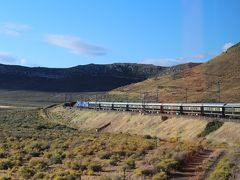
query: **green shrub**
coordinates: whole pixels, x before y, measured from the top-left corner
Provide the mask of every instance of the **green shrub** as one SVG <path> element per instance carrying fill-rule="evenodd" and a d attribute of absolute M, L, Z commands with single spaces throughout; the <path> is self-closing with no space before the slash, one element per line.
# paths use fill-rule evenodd
<path fill-rule="evenodd" d="M 135 169 L 134 172 L 134 176 L 138 176 L 137 177 L 142 175 L 142 170 L 140 169 Z"/>
<path fill-rule="evenodd" d="M 9 160 L 7 159 L 3 159 L 5 160 L 0 160 L 0 170 L 4 170 L 11 169 L 12 168 L 14 164 Z"/>
<path fill-rule="evenodd" d="M 4 177 L 0 177 L 0 180 L 11 180 L 11 177 L 7 176 L 2 176 Z"/>
<path fill-rule="evenodd" d="M 67 162 L 67 165 L 70 169 L 74 170 L 83 171 L 87 169 L 87 166 L 90 164 L 87 162 L 85 162 L 77 159 L 72 161 Z"/>
<path fill-rule="evenodd" d="M 164 180 L 168 179 L 167 174 L 164 172 L 160 172 L 158 173 L 153 176 L 153 180 Z"/>
<path fill-rule="evenodd" d="M 46 176 L 46 174 L 42 172 L 37 172 L 33 177 L 33 179 L 37 179 L 36 180 L 40 179 L 44 179 Z"/>
<path fill-rule="evenodd" d="M 7 151 L 1 150 L 0 151 L 0 158 L 5 158 L 9 155 L 5 152 Z"/>
<path fill-rule="evenodd" d="M 226 180 L 230 178 L 232 169 L 236 167 L 236 164 L 231 163 L 228 157 L 223 158 L 221 161 L 220 161 L 212 174 L 211 174 L 209 179 L 212 180 Z"/>
<path fill-rule="evenodd" d="M 151 135 L 144 135 L 144 138 L 147 139 L 152 139 Z"/>
<path fill-rule="evenodd" d="M 172 159 L 165 159 L 161 161 L 157 166 L 157 168 L 156 166 L 158 172 L 159 172 L 163 171 L 168 172 L 173 169 L 176 169 L 178 166 L 178 162 L 176 160 Z"/>
<path fill-rule="evenodd" d="M 112 180 L 112 178 L 108 176 L 104 176 L 100 177 L 100 180 Z"/>
<path fill-rule="evenodd" d="M 154 170 L 152 169 L 146 168 L 148 169 L 145 169 L 141 170 L 141 174 L 146 177 L 147 176 L 153 176 L 154 172 Z"/>
<path fill-rule="evenodd" d="M 21 166 L 23 167 L 19 168 L 18 173 L 19 176 L 25 179 L 30 179 L 35 173 L 35 172 L 32 168 L 25 166 Z"/>
<path fill-rule="evenodd" d="M 127 159 L 123 161 L 122 164 L 123 168 L 128 169 L 134 169 L 135 167 L 135 160 L 131 159 Z"/>
<path fill-rule="evenodd" d="M 215 131 L 221 127 L 224 123 L 220 121 L 211 121 L 210 123 L 209 121 L 204 130 L 204 131 L 199 134 L 198 137 L 204 137 L 214 131 Z"/>
<path fill-rule="evenodd" d="M 52 176 L 55 177 L 52 179 L 57 180 L 72 180 L 81 179 L 81 173 L 79 172 L 67 170 L 68 171 L 64 171 L 58 172 Z"/>
<path fill-rule="evenodd" d="M 40 170 L 49 168 L 48 167 L 48 162 L 46 160 L 40 159 L 33 159 L 29 161 L 29 166 L 34 167 L 34 168 Z"/>
<path fill-rule="evenodd" d="M 112 155 L 109 160 L 109 164 L 113 166 L 116 166 L 120 160 L 121 159 L 120 156 L 116 155 Z"/>
<path fill-rule="evenodd" d="M 110 159 L 110 158 L 112 155 L 112 153 L 108 152 L 101 152 L 98 154 L 99 158 L 104 159 Z"/>
<path fill-rule="evenodd" d="M 94 172 L 101 172 L 102 171 L 102 167 L 101 164 L 100 164 L 96 162 L 92 162 L 88 167 L 88 169 L 93 171 Z"/>
<path fill-rule="evenodd" d="M 67 156 L 64 154 L 64 153 L 56 151 L 57 152 L 53 152 L 45 154 L 45 157 L 48 158 L 49 158 L 51 164 L 61 164 L 63 159 Z"/>

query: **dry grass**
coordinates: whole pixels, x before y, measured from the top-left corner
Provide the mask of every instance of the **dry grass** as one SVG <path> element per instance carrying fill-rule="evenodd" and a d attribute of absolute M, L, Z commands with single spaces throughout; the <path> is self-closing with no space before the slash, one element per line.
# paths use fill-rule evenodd
<path fill-rule="evenodd" d="M 163 173 L 167 176 L 170 176 L 170 171 L 176 170 L 187 154 L 195 150 L 199 149 L 199 144 L 197 141 L 191 142 L 165 141 L 149 136 L 143 136 L 126 133 L 95 133 L 84 131 L 79 131 L 75 129 L 49 121 L 46 117 L 52 117 L 48 113 L 44 118 L 37 108 L 33 110 L 1 111 L 0 116 L 0 178 L 7 179 L 80 179 L 103 179 L 108 176 L 112 179 L 116 177 L 123 179 L 124 174 L 123 169 L 125 169 L 126 179 L 142 179 L 147 172 L 146 169 L 150 170 L 152 175 Z"/>
<path fill-rule="evenodd" d="M 240 98 L 239 94 L 240 88 L 240 45 L 237 46 L 231 49 L 226 53 L 221 54 L 212 60 L 208 62 L 195 67 L 191 69 L 187 69 L 181 73 L 170 75 L 163 75 L 156 78 L 149 79 L 138 83 L 119 88 L 110 92 L 111 95 L 119 96 L 123 96 L 128 94 L 130 99 L 134 99 L 139 98 L 141 92 L 148 92 L 148 96 L 147 99 L 156 99 L 156 92 L 159 88 L 160 101 L 164 102 L 168 101 L 169 102 L 185 102 L 185 88 L 189 89 L 188 90 L 188 100 L 192 102 L 206 101 L 218 101 L 218 88 L 217 83 L 220 79 L 221 83 L 221 94 L 223 102 L 239 102 Z"/>
<path fill-rule="evenodd" d="M 230 144 L 239 144 L 240 142 L 240 125 L 239 123 L 229 122 L 225 122 L 222 127 L 221 127 L 217 130 L 213 132 L 207 136 L 207 139 L 218 142 L 224 142 Z"/>
<path fill-rule="evenodd" d="M 135 134 L 156 136 L 160 138 L 167 139 L 174 138 L 178 139 L 187 140 L 197 139 L 198 135 L 204 131 L 208 121 L 203 117 L 177 116 L 169 116 L 169 119 L 165 121 L 161 121 L 161 115 L 142 115 L 138 113 L 105 111 L 83 110 L 76 109 L 74 108 L 70 109 L 66 109 L 59 105 L 48 110 L 52 120 L 66 124 L 78 129 L 82 130 L 95 131 L 95 129 L 100 127 L 110 122 L 112 124 L 105 129 L 104 128 L 104 132 L 119 132 Z M 220 128 L 212 132 L 205 137 L 206 139 L 216 143 L 226 143 L 229 145 L 240 144 L 240 124 L 232 122 L 225 122 Z"/>
<path fill-rule="evenodd" d="M 197 137 L 197 135 L 203 131 L 207 123 L 207 121 L 203 119 L 191 117 L 178 117 L 174 116 L 170 117 L 167 121 L 162 121 L 160 115 L 142 115 L 138 113 L 120 112 L 93 111 L 90 110 L 66 109 L 61 106 L 51 108 L 49 112 L 55 120 L 72 125 L 73 127 L 77 127 L 82 130 L 94 130 L 110 122 L 112 124 L 103 131 L 108 132 L 121 132 L 134 134 L 147 135 L 155 136 L 163 138 L 171 138 L 192 139 Z"/>

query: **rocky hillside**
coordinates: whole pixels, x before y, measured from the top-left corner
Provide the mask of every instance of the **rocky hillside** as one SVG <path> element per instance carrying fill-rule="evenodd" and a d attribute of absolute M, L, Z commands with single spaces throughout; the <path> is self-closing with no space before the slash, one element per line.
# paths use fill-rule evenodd
<path fill-rule="evenodd" d="M 28 67 L 0 64 L 0 89 L 4 90 L 23 90 L 57 92 L 79 92 L 102 91 L 106 91 L 122 86 L 129 84 L 138 82 L 154 76 L 158 74 L 168 68 L 151 65 L 135 64 L 120 64 L 98 65 L 92 64 L 86 65 L 82 65 L 70 68 L 48 68 L 36 67 L 32 68 Z"/>
<path fill-rule="evenodd" d="M 145 101 L 152 101 L 157 99 L 157 91 L 158 93 L 158 101 L 167 102 L 219 102 L 219 100 L 222 102 L 240 102 L 240 42 L 223 53 L 209 61 L 200 65 L 190 68 L 184 68 L 180 70 L 169 73 L 162 74 L 157 77 L 148 79 L 142 82 L 137 83 L 127 86 L 119 88 L 110 92 L 111 96 L 123 96 L 128 95 L 129 99 L 137 99 L 141 98 L 141 94 L 145 93 Z"/>

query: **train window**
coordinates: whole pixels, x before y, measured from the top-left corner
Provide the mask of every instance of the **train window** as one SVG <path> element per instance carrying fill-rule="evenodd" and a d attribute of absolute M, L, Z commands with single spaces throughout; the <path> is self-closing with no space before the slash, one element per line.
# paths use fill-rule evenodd
<path fill-rule="evenodd" d="M 204 110 L 209 111 L 222 111 L 222 108 L 218 107 L 204 107 Z"/>

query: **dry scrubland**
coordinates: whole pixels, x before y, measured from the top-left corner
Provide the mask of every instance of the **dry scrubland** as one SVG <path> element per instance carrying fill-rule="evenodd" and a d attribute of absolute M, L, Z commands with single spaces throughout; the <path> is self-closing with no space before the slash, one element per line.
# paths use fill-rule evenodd
<path fill-rule="evenodd" d="M 217 133 L 221 135 L 221 129 L 226 129 L 225 124 L 219 124 L 220 128 L 215 131 L 206 130 L 207 122 L 192 118 L 185 119 L 180 117 L 176 118 L 172 117 L 164 122 L 161 121 L 159 116 L 151 116 L 118 112 L 105 112 L 83 111 L 72 109 L 64 109 L 61 105 L 46 109 L 22 109 L 4 110 L 0 111 L 0 179 L 49 179 L 64 180 L 85 179 L 114 180 L 126 178 L 127 179 L 142 179 L 144 178 L 156 180 L 174 178 L 179 177 L 179 173 L 185 173 L 185 178 L 190 177 L 208 177 L 213 180 L 226 179 L 237 172 L 240 159 L 240 155 L 237 155 L 239 149 L 239 145 L 229 146 L 225 143 L 219 143 L 215 145 L 203 140 L 202 138 L 198 138 L 199 134 L 212 140 L 218 137 Z M 231 153 L 227 153 L 216 165 L 208 175 L 203 176 L 205 171 L 214 163 L 219 156 L 218 152 L 223 152 L 218 148 L 221 146 L 227 150 L 231 149 Z M 101 133 L 96 133 L 94 129 L 109 122 L 113 123 Z M 211 148 L 210 157 L 205 157 L 203 148 Z M 188 168 L 188 176 L 181 168 Z M 193 164 L 194 172 L 187 165 Z"/>
<path fill-rule="evenodd" d="M 194 150 L 200 149 L 198 142 L 178 142 L 175 140 L 167 141 L 163 141 L 157 138 L 153 138 L 149 136 L 144 136 L 116 133 L 112 134 L 108 133 L 100 133 L 84 132 L 59 124 L 50 121 L 44 117 L 41 110 L 15 110 L 13 111 L 0 111 L 0 179 L 64 179 L 68 180 L 75 179 L 100 179 L 104 180 L 109 179 L 123 179 L 125 173 L 126 179 L 140 179 L 145 176 L 152 176 L 156 179 L 167 179 L 181 164 L 188 155 Z"/>

